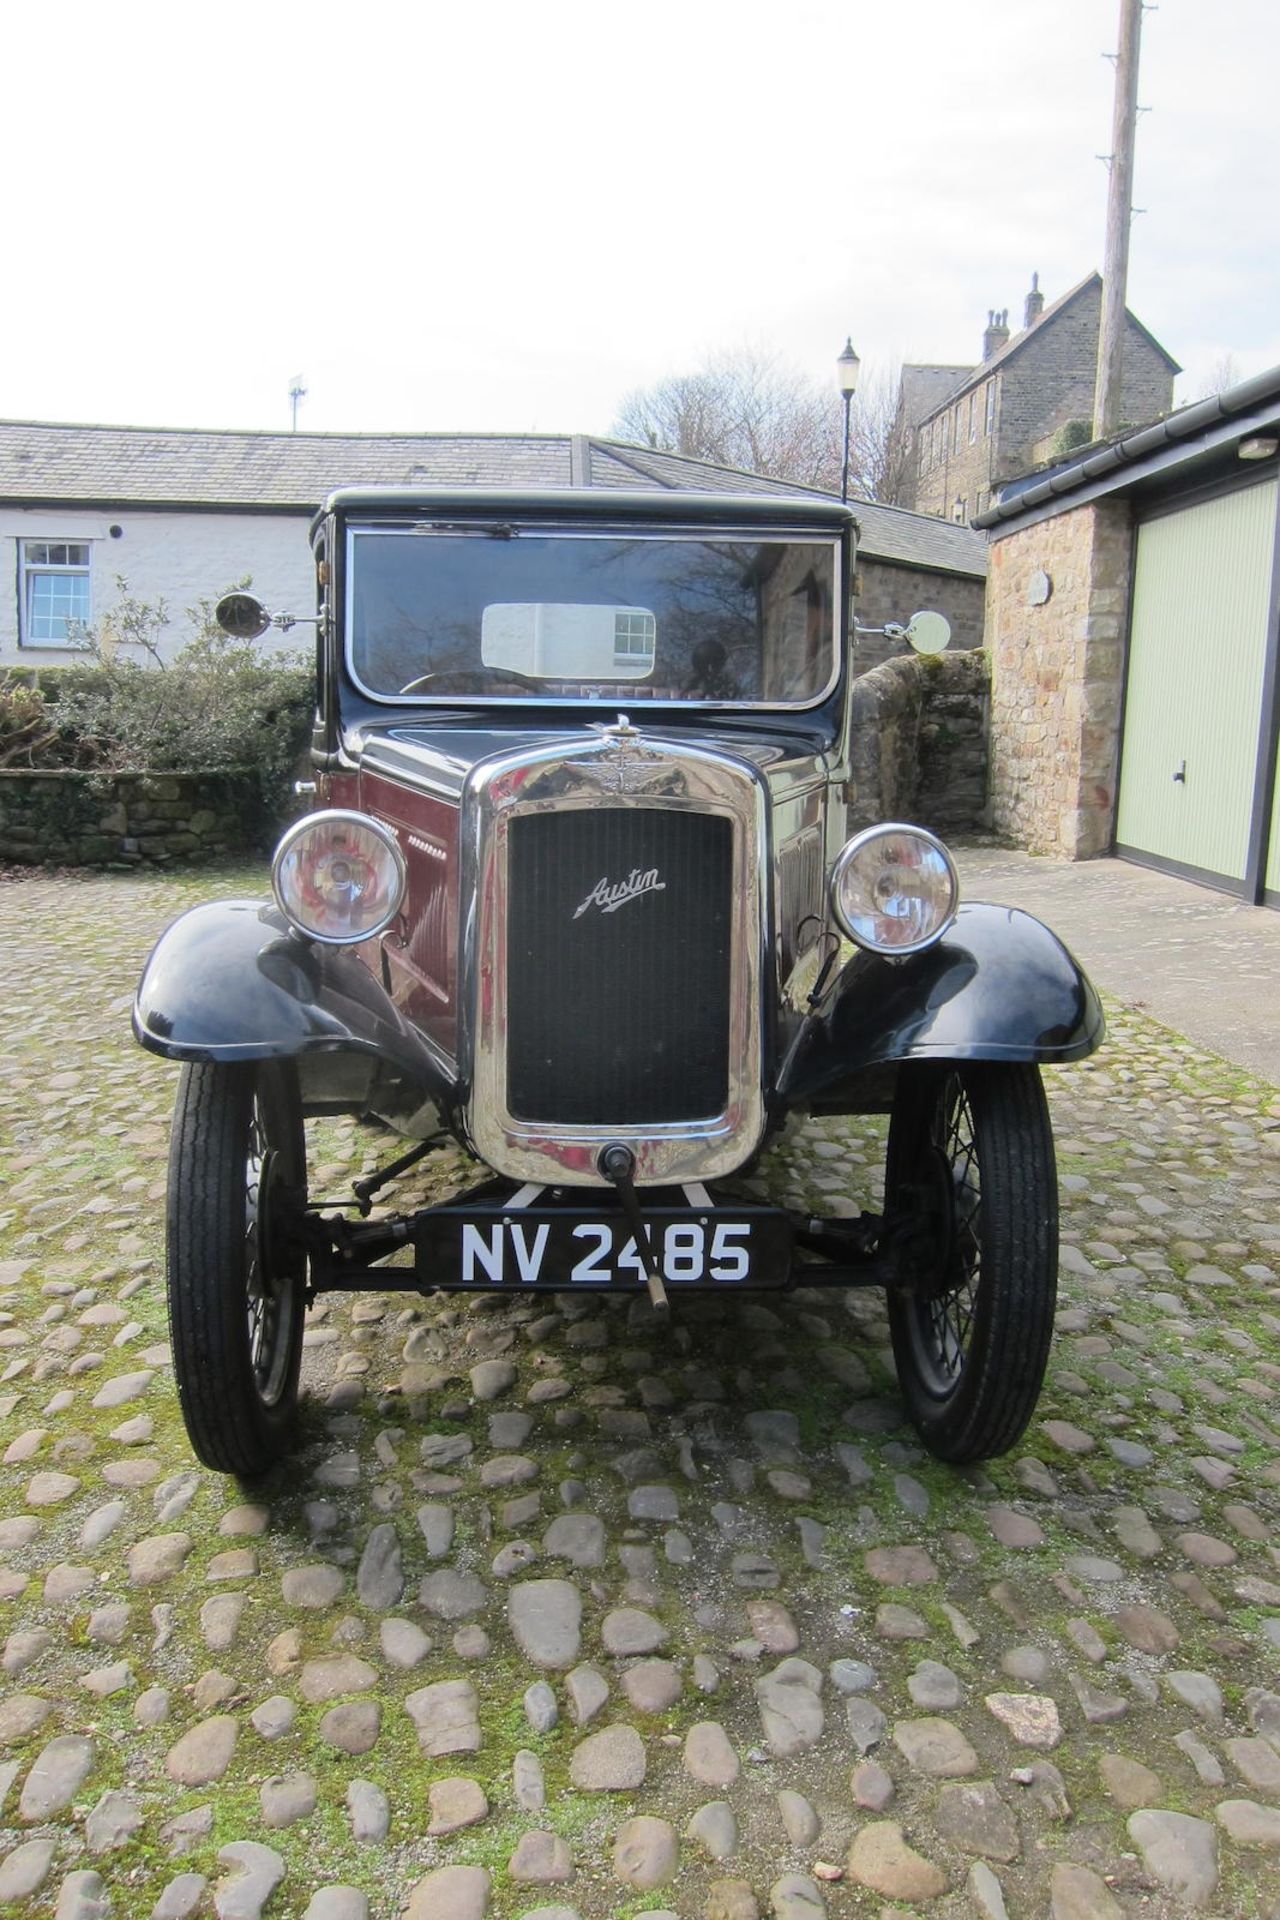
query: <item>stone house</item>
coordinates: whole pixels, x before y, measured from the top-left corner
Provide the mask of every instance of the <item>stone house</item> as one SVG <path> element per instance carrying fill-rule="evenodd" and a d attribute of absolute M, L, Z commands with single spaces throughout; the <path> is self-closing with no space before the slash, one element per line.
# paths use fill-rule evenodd
<path fill-rule="evenodd" d="M 898 430 L 908 438 L 908 491 L 903 502 L 920 512 L 963 523 L 983 513 L 1004 483 L 1090 439 L 1102 296 L 1102 278 L 1095 272 L 1046 307 L 1035 274 L 1025 302 L 1022 330 L 1010 336 L 1007 310 L 989 312 L 977 366 L 913 365 L 903 367 Z M 1122 351 L 1122 416 L 1129 422 L 1143 422 L 1169 411 L 1178 364 L 1133 315 L 1128 313 Z"/>
<path fill-rule="evenodd" d="M 101 622 L 119 600 L 122 581 L 134 598 L 152 605 L 163 600 L 172 614 L 165 645 L 175 650 L 189 634 L 185 610 L 247 578 L 273 611 L 310 612 L 315 595 L 308 523 L 328 492 L 341 485 L 579 486 L 786 494 L 801 490 L 781 481 L 587 435 L 246 433 L 0 422 L 0 579 L 13 583 L 0 596 L 0 665 L 64 665 L 74 654 L 68 626 Z M 985 536 L 877 503 L 855 503 L 860 519 L 859 620 L 868 627 L 906 619 L 921 606 L 935 606 L 950 618 L 957 648 L 981 643 L 986 569 Z M 884 657 L 884 638 L 868 635 L 860 668 Z M 300 637 L 270 633 L 263 648 L 291 649 Z"/>
<path fill-rule="evenodd" d="M 1111 852 L 1215 886 L 1249 902 L 1280 906 L 1280 486 L 1280 366 L 1011 485 L 978 520 L 991 534 L 986 631 L 992 671 L 990 812 L 993 828 L 1026 848 L 1073 859 Z"/>
<path fill-rule="evenodd" d="M 951 649 L 958 651 L 982 647 L 988 557 L 984 537 L 972 529 L 865 500 L 852 502 L 860 530 L 854 602 L 858 627 L 853 640 L 854 671 L 859 674 L 908 649 L 875 631 L 890 623 L 904 624 L 915 611 L 930 608 L 944 614 L 952 627 Z"/>

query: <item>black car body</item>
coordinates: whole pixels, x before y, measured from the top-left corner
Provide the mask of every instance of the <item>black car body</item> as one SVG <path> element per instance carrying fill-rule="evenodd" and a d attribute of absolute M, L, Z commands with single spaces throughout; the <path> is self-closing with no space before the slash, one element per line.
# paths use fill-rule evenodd
<path fill-rule="evenodd" d="M 944 1458 L 975 1458 L 1010 1445 L 1031 1413 L 1047 1353 L 1057 1252 L 1053 1157 L 1037 1067 L 1087 1055 L 1103 1034 L 1097 996 L 1052 932 L 1010 908 L 956 903 L 950 857 L 928 833 L 895 822 L 848 840 L 851 512 L 823 498 L 349 489 L 332 496 L 316 520 L 318 701 L 313 751 L 317 811 L 287 833 L 275 860 L 275 902 L 210 904 L 182 918 L 158 943 L 139 990 L 134 1029 L 143 1045 L 188 1064 L 176 1120 L 169 1270 L 179 1386 L 193 1441 L 209 1464 L 251 1472 L 280 1447 L 296 1389 L 301 1303 L 333 1287 L 603 1286 L 647 1290 L 660 1310 L 677 1287 L 885 1284 L 907 1399 L 927 1442 Z M 378 1115 L 417 1141 L 458 1140 L 488 1176 L 451 1207 L 333 1226 L 305 1199 L 304 1117 L 338 1110 Z M 799 1220 L 747 1201 L 731 1184 L 791 1114 L 892 1111 L 884 1213 L 835 1222 Z M 238 631 L 261 631 L 269 616 L 238 595 Z M 412 1269 L 379 1264 L 411 1244 Z"/>

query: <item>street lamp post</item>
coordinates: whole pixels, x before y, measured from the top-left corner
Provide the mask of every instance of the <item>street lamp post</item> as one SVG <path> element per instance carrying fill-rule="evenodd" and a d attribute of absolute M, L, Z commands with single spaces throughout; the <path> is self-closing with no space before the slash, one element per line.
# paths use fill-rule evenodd
<path fill-rule="evenodd" d="M 860 365 L 859 358 L 851 343 L 851 337 L 847 337 L 845 345 L 837 360 L 838 386 L 843 398 L 844 413 L 841 488 L 841 501 L 847 503 L 850 457 L 850 419 L 851 403 L 857 387 Z"/>

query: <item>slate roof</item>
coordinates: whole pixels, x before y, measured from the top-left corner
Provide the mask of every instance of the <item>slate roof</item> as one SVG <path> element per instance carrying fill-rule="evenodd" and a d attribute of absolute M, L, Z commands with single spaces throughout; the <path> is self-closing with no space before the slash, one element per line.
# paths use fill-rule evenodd
<path fill-rule="evenodd" d="M 934 413 L 962 382 L 969 378 L 973 370 L 970 365 L 912 363 L 903 365 L 901 375 L 901 405 L 907 425 L 914 426 Z"/>
<path fill-rule="evenodd" d="M 1090 288 L 1102 286 L 1101 275 L 1095 270 L 1044 308 L 1032 326 L 1019 331 L 987 359 L 969 369 L 954 369 L 958 380 L 946 391 L 939 390 L 925 412 L 914 417 L 913 424 L 922 425 L 970 388 L 985 380 L 992 371 L 1003 366 L 1023 349 L 1033 334 L 1037 333 Z M 1126 321 L 1142 334 L 1163 358 L 1174 376 L 1183 369 L 1148 329 L 1126 308 Z M 931 374 L 949 371 L 941 367 L 903 367 L 904 393 L 908 374 Z"/>
<path fill-rule="evenodd" d="M 448 485 L 511 487 L 572 486 L 667 489 L 786 496 L 820 490 L 608 439 L 584 436 L 513 434 L 362 434 L 235 432 L 0 421 L 0 506 L 107 506 L 312 513 L 330 492 L 344 486 Z M 861 550 L 866 557 L 981 577 L 986 571 L 986 539 L 965 527 L 871 503 L 853 501 L 862 529 Z"/>
<path fill-rule="evenodd" d="M 987 541 L 968 526 L 874 502 L 855 500 L 850 502 L 859 524 L 858 555 L 898 564 L 985 578 L 988 568 Z"/>

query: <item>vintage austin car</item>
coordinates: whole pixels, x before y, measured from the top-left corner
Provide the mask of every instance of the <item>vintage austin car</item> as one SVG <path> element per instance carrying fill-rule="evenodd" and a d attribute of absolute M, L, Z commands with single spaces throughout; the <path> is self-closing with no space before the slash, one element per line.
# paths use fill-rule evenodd
<path fill-rule="evenodd" d="M 901 1389 L 925 1445 L 945 1461 L 976 1461 L 1012 1446 L 1036 1405 L 1051 1338 L 1057 1267 L 1056 1170 L 1039 1066 L 1088 1055 L 1104 1030 L 1095 992 L 1055 935 L 1022 911 L 958 901 L 953 860 L 931 832 L 893 821 L 848 836 L 850 594 L 856 526 L 850 510 L 820 498 L 346 489 L 316 517 L 318 703 L 313 746 L 317 808 L 287 830 L 273 859 L 273 899 L 202 905 L 164 933 L 139 985 L 134 1028 L 142 1045 L 182 1063 L 170 1165 L 168 1289 L 177 1386 L 192 1446 L 210 1467 L 252 1476 L 282 1452 L 297 1400 L 303 1313 L 326 1290 L 579 1289 L 647 1291 L 658 1314 L 684 1289 L 885 1286 Z M 791 1115 L 889 1112 L 883 1210 L 824 1221 L 765 1204 L 735 1183 Z M 416 1143 L 354 1190 L 349 1217 L 308 1196 L 304 1120 L 343 1111 L 386 1121 Z M 486 1172 L 474 1189 L 444 1206 L 373 1214 L 372 1196 L 445 1137 L 460 1142 Z M 243 592 L 223 601 L 219 617 L 241 637 L 262 634 L 273 616 Z"/>

